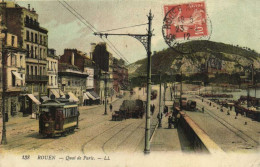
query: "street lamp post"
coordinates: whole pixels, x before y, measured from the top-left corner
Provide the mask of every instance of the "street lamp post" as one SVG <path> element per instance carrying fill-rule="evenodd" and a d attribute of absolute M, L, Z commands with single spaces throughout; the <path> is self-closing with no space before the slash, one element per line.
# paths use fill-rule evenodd
<path fill-rule="evenodd" d="M 151 11 L 150 10 L 148 17 L 148 33 L 146 34 L 115 34 L 103 33 L 95 32 L 94 35 L 100 35 L 100 37 L 104 36 L 106 37 L 110 35 L 119 36 L 131 36 L 135 38 L 141 42 L 145 48 L 147 52 L 147 97 L 146 112 L 146 116 L 145 135 L 145 144 L 144 153 L 146 154 L 150 153 L 150 111 L 151 85 L 151 37 L 153 36 L 152 32 L 153 30 L 151 29 L 153 16 L 152 15 Z"/>
<path fill-rule="evenodd" d="M 107 73 L 103 73 L 105 74 L 105 81 L 104 79 L 105 83 L 105 95 L 104 93 L 105 99 L 105 110 L 104 115 L 107 115 Z"/>
<path fill-rule="evenodd" d="M 162 112 L 161 105 L 161 72 L 159 76 L 160 78 L 160 82 L 159 80 L 160 84 L 159 97 L 159 121 L 158 128 L 161 128 L 162 126 L 161 119 L 162 121 L 161 112 Z"/>
<path fill-rule="evenodd" d="M 4 33 L 4 37 L 1 39 L 2 43 L 2 120 L 3 124 L 2 131 L 2 137 L 1 144 L 3 145 L 7 144 L 6 132 L 6 128 L 5 121 L 6 123 L 5 116 L 5 97 L 6 85 L 5 83 L 6 79 L 6 75 L 4 75 L 5 69 L 5 65 L 7 57 L 6 56 L 5 44 L 6 40 L 7 33 L 6 29 L 2 29 L 1 34 Z"/>

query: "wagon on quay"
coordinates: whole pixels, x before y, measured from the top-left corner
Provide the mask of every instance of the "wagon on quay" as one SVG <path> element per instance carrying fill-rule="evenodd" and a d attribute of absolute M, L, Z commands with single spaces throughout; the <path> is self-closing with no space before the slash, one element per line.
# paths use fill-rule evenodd
<path fill-rule="evenodd" d="M 119 121 L 124 119 L 135 118 L 142 118 L 145 112 L 145 105 L 144 101 L 137 99 L 139 100 L 124 100 L 118 111 L 115 111 L 112 115 L 112 120 L 115 121 Z"/>

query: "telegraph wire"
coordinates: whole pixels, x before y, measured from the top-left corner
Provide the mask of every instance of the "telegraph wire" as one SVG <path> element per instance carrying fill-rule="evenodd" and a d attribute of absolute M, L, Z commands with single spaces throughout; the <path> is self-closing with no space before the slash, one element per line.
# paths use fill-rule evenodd
<path fill-rule="evenodd" d="M 91 27 L 80 19 L 79 16 L 78 16 L 74 13 L 66 6 L 63 4 L 62 4 L 60 0 L 58 0 L 63 6 L 64 7 L 72 14 L 81 22 L 85 25 L 93 32 L 95 32 Z M 108 45 L 119 57 L 123 59 L 127 62 L 129 63 L 129 62 L 125 57 L 121 57 L 124 55 L 119 55 L 108 43 Z M 82 18 L 88 23 L 86 19 L 84 19 L 81 15 L 76 12 L 77 14 L 81 16 L 81 18 Z M 92 27 L 96 30 L 94 26 L 92 24 Z M 105 40 L 101 38 L 104 42 L 105 42 Z M 65 2 L 64 0 L 63 2 Z"/>
<path fill-rule="evenodd" d="M 107 37 L 107 41 L 109 41 L 116 51 L 117 50 L 121 55 L 121 53 L 114 45 Z M 131 63 L 127 60 L 126 60 L 129 65 Z"/>
<path fill-rule="evenodd" d="M 61 5 L 62 3 L 63 8 L 64 7 L 73 15 L 81 22 L 85 25 L 93 32 L 95 32 L 94 30 L 98 31 L 97 30 L 92 24 L 91 24 L 81 15 L 72 7 L 67 3 L 64 0 L 63 2 L 67 4 L 69 7 L 68 7 L 65 5 L 59 0 L 58 0 Z M 112 42 L 107 39 L 109 41 L 110 45 L 108 43 L 108 45 L 119 57 L 123 59 L 129 64 L 131 63 L 118 51 L 118 50 L 112 43 Z M 79 17 L 80 16 L 84 21 L 85 19 L 86 23 L 82 21 Z M 100 37 L 102 41 L 103 39 L 104 43 L 105 41 L 104 39 Z M 112 45 L 113 45 L 113 47 L 109 46 Z M 93 27 L 88 26 L 90 25 Z M 71 9 L 69 9 L 70 6 Z M 114 47 L 115 49 L 112 48 Z M 87 23 L 89 24 L 86 24 Z M 116 49 L 116 52 L 115 50 Z"/>

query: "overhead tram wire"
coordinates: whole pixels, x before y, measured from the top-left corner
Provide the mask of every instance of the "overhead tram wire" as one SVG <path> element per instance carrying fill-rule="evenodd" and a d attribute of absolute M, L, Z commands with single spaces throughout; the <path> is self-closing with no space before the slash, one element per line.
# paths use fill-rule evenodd
<path fill-rule="evenodd" d="M 111 31 L 124 29 L 129 28 L 141 26 L 149 24 L 147 23 L 143 23 L 145 24 L 140 24 L 131 26 L 123 27 L 113 29 L 100 31 L 98 33 L 106 32 L 110 32 Z"/>
<path fill-rule="evenodd" d="M 96 32 L 93 30 L 94 28 L 96 30 L 94 26 L 90 24 L 93 28 L 92 30 L 92 28 L 91 27 L 80 19 L 79 17 L 80 16 L 82 18 L 88 23 L 90 23 L 86 20 L 77 12 L 69 5 L 72 10 L 74 10 L 79 16 L 78 16 L 74 13 L 66 6 L 62 3 L 60 2 L 62 1 L 58 0 L 59 2 L 60 3 L 61 3 L 63 7 L 64 7 L 72 14 L 81 22 L 85 25 L 93 32 Z M 122 56 L 120 56 L 108 43 L 108 45 L 118 56 L 122 58 Z M 100 37 L 101 38 L 105 43 L 104 39 Z M 126 60 L 128 62 L 125 58 L 122 59 Z M 65 2 L 67 4 L 64 0 L 63 2 Z"/>
<path fill-rule="evenodd" d="M 76 13 L 84 20 L 85 20 L 85 22 L 89 24 L 92 28 L 91 27 L 92 32 L 94 32 L 93 29 L 97 32 L 99 31 L 88 21 L 79 13 L 69 4 L 65 1 L 62 1 L 66 4 Z M 119 51 L 110 40 L 107 39 L 109 42 L 114 48 L 114 49 L 110 46 L 109 46 L 119 57 L 123 59 L 129 64 L 131 63 L 125 58 L 121 52 L 120 53 Z M 104 41 L 105 42 L 103 38 L 99 37 Z M 120 54 L 119 56 L 118 53 Z M 116 52 L 117 50 L 117 53 Z"/>
<path fill-rule="evenodd" d="M 72 14 L 81 22 L 85 25 L 93 32 L 96 32 L 93 30 L 99 31 L 89 22 L 80 14 L 70 5 L 67 2 L 63 1 L 66 5 L 63 4 L 63 2 L 62 4 L 60 0 L 58 0 L 62 5 L 64 7 Z M 116 52 L 110 45 L 111 45 L 113 45 L 114 48 L 117 48 L 112 44 L 112 42 L 108 40 L 110 44 L 109 46 L 109 43 L 108 45 L 119 57 L 123 59 L 129 64 L 130 64 L 128 60 L 117 50 L 119 49 L 116 49 Z M 81 17 L 86 23 L 85 23 L 78 17 Z M 75 12 L 76 13 L 74 13 L 69 9 L 70 8 Z M 104 39 L 100 37 L 104 42 L 106 41 Z M 70 7 L 68 9 L 67 5 L 68 6 Z M 87 22 L 89 24 L 86 24 Z M 89 26 L 90 24 L 91 26 L 91 27 Z"/>

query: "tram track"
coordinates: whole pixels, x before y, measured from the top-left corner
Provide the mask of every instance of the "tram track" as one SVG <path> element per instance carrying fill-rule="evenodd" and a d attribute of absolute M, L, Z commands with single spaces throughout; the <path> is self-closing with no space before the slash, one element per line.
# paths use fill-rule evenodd
<path fill-rule="evenodd" d="M 114 138 L 121 132 L 132 125 L 136 123 L 134 122 L 126 126 L 119 131 L 108 139 L 102 146 L 102 149 L 105 154 L 106 154 L 105 148 L 106 144 Z M 124 140 L 123 140 L 117 145 L 115 150 L 117 150 L 117 148 L 125 142 L 129 137 L 133 135 L 136 130 L 140 128 L 140 127 L 144 122 L 144 120 L 142 120 L 140 124 L 133 130 L 132 130 L 130 134 L 126 136 Z"/>
<path fill-rule="evenodd" d="M 81 147 L 81 151 L 84 155 L 85 153 L 84 149 L 86 145 L 101 135 L 109 131 L 113 130 L 113 128 L 123 123 L 124 122 L 119 122 L 121 123 L 118 123 L 115 125 L 111 127 L 106 128 L 104 131 L 96 135 L 86 142 L 83 143 Z"/>
<path fill-rule="evenodd" d="M 224 126 L 230 131 L 233 132 L 233 133 L 244 141 L 246 142 L 250 142 L 250 141 L 259 145 L 259 142 L 254 139 L 245 133 L 241 130 L 237 128 L 233 125 L 228 122 L 224 119 L 213 113 L 209 111 L 208 107 L 206 107 L 204 108 L 208 110 L 204 110 L 214 119 L 220 123 Z M 196 104 L 202 108 L 203 106 L 200 104 Z"/>

